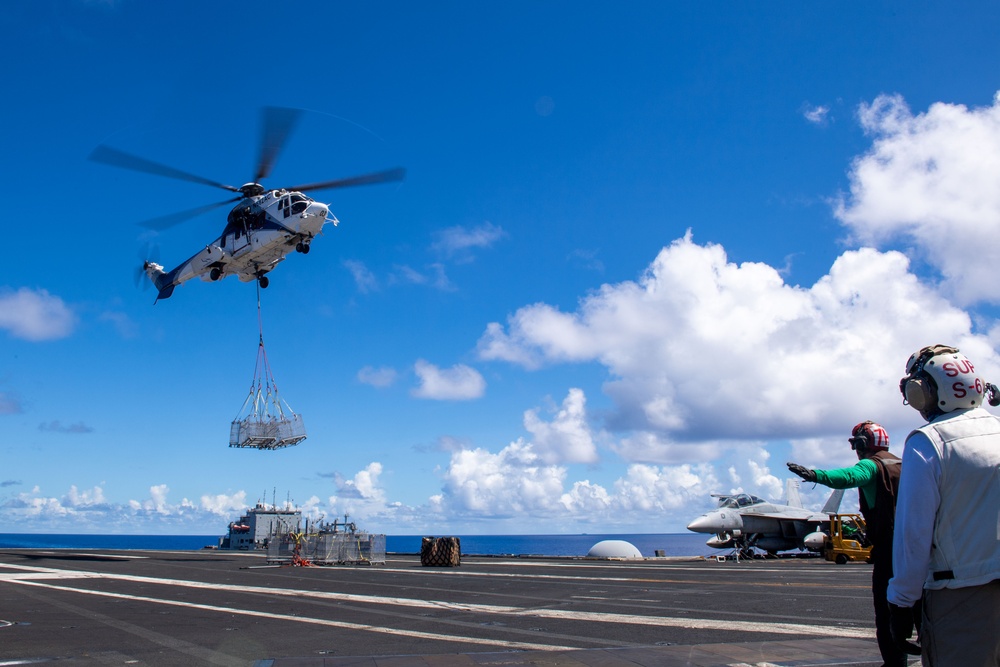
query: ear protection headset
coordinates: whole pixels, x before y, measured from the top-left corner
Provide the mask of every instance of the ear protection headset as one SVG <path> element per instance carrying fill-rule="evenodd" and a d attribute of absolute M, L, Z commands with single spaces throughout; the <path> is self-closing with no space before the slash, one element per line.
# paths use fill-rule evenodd
<path fill-rule="evenodd" d="M 935 345 L 923 348 L 911 356 L 906 365 L 907 376 L 901 379 L 899 387 L 906 403 L 920 412 L 925 418 L 959 409 L 979 406 L 985 397 L 993 407 L 1000 405 L 1000 390 L 996 385 L 982 381 L 975 373 L 971 362 L 954 347 L 942 345 Z M 955 378 L 961 381 L 947 387 L 945 395 L 940 394 L 939 381 L 947 384 Z"/>
<path fill-rule="evenodd" d="M 852 450 L 865 449 L 876 451 L 889 448 L 889 438 L 888 434 L 882 426 L 870 420 L 867 420 L 856 425 L 852 430 L 852 435 L 849 439 Z"/>
<path fill-rule="evenodd" d="M 923 369 L 925 365 L 932 358 L 941 354 L 957 354 L 958 350 L 952 347 L 942 345 L 926 346 L 911 356 L 907 363 L 907 376 L 901 379 L 899 387 L 905 403 L 922 413 L 937 408 L 938 389 L 937 384 L 933 377 Z"/>

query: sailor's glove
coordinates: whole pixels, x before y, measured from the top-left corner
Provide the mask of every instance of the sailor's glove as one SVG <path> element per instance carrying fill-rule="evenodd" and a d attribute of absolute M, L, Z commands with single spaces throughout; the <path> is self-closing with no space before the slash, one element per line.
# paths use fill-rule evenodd
<path fill-rule="evenodd" d="M 911 655 L 921 655 L 921 647 L 913 642 L 907 641 L 912 637 L 915 621 L 914 607 L 901 607 L 889 602 L 890 622 L 890 630 L 893 641 L 900 650 Z"/>
<path fill-rule="evenodd" d="M 786 465 L 791 472 L 797 475 L 806 481 L 811 482 L 817 482 L 817 477 L 816 472 L 813 470 L 792 462 L 788 462 Z"/>

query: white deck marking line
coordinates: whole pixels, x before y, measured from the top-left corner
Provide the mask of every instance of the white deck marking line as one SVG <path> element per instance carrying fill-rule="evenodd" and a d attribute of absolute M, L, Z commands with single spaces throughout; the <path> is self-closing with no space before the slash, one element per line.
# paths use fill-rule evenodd
<path fill-rule="evenodd" d="M 549 568 L 610 567 L 618 569 L 666 570 L 677 571 L 675 570 L 705 572 L 706 568 L 700 567 L 682 566 L 653 563 L 641 565 L 620 561 L 604 561 L 574 560 L 570 562 L 535 562 L 520 560 L 485 559 L 476 561 L 476 566 L 511 566 Z M 779 573 L 787 572 L 787 569 L 766 565 L 747 565 L 745 569 L 736 570 L 735 564 L 730 571 L 745 571 Z M 801 573 L 816 573 L 829 572 L 830 568 L 821 563 L 802 565 Z M 721 567 L 707 571 L 718 572 Z M 397 562 L 407 562 L 401 560 Z"/>
<path fill-rule="evenodd" d="M 43 574 L 62 574 L 64 578 L 99 578 L 202 589 L 282 596 L 302 597 L 370 604 L 387 604 L 398 606 L 541 618 L 603 622 L 678 628 L 733 630 L 755 633 L 834 636 L 865 639 L 874 638 L 874 629 L 800 624 L 668 617 L 504 606 L 364 595 L 294 589 L 279 589 L 266 587 L 219 584 L 128 575 L 109 574 L 5 564 L 4 567 Z M 29 576 L 9 580 L 13 583 L 28 583 Z M 4 581 L 8 575 L 0 574 L 0 581 Z"/>
<path fill-rule="evenodd" d="M 158 604 L 260 618 L 318 625 L 343 629 L 364 631 L 438 641 L 468 643 L 531 650 L 556 651 L 572 650 L 577 647 L 562 646 L 503 640 L 499 640 L 405 630 L 386 627 L 316 618 L 290 615 L 164 599 L 101 591 L 88 590 L 65 586 L 61 586 L 22 579 L 7 579 L 12 583 L 67 592 Z"/>
<path fill-rule="evenodd" d="M 43 551 L 30 551 L 35 555 L 49 555 L 59 557 L 63 557 L 82 558 L 96 560 L 139 560 L 151 558 L 149 556 L 141 555 L 128 555 L 104 553 L 95 551 L 91 552 L 77 552 L 58 550 L 59 551 L 48 550 Z"/>

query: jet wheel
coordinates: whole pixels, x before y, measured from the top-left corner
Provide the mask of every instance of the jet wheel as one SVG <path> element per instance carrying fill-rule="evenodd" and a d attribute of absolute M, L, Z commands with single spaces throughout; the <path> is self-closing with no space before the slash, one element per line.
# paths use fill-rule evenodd
<path fill-rule="evenodd" d="M 269 284 L 269 279 L 265 276 L 260 276 L 258 279 L 258 283 L 261 288 L 267 288 Z"/>

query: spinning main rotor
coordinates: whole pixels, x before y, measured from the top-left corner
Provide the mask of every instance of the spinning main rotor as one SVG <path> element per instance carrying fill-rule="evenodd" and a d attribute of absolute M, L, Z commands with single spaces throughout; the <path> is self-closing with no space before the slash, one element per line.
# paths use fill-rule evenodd
<path fill-rule="evenodd" d="M 232 186 L 134 155 L 106 145 L 99 145 L 89 157 L 93 161 L 131 170 L 205 185 L 237 193 L 237 197 L 156 218 L 140 223 L 144 227 L 155 230 L 164 230 L 192 218 L 220 207 L 262 195 L 272 189 L 302 192 L 325 190 L 374 184 L 402 180 L 405 176 L 405 169 L 397 168 L 356 176 L 278 188 L 266 188 L 259 182 L 268 177 L 276 160 L 301 116 L 301 110 L 277 107 L 265 107 L 262 111 L 263 118 L 259 160 L 252 181 L 238 187 Z"/>

